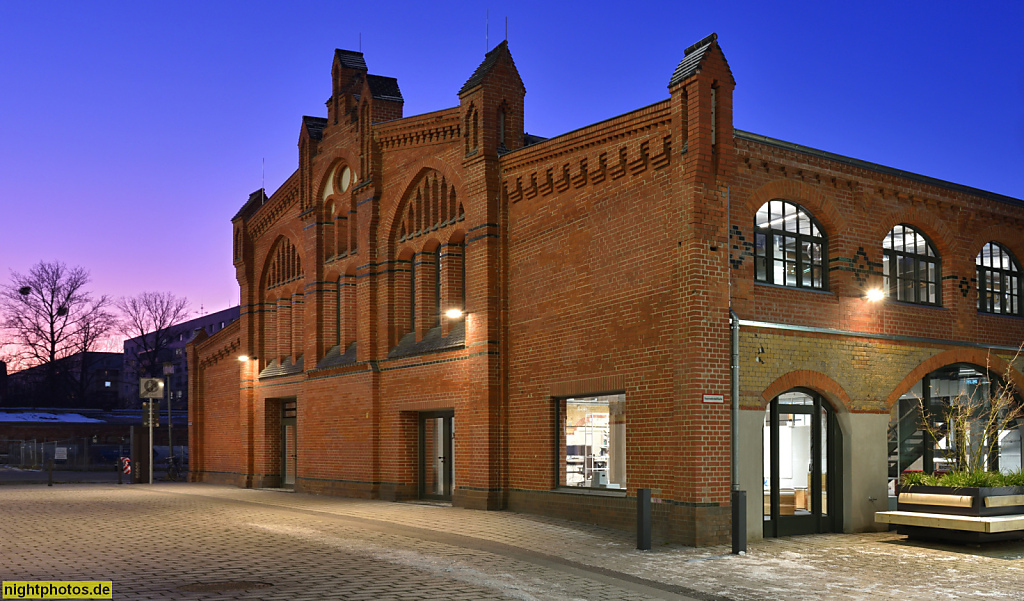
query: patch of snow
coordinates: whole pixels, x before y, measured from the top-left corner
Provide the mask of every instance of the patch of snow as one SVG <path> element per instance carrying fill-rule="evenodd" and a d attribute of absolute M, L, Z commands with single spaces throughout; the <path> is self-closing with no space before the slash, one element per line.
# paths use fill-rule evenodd
<path fill-rule="evenodd" d="M 77 413 L 67 413 L 57 414 L 45 412 L 28 412 L 20 413 L 0 412 L 0 422 L 33 422 L 56 423 L 103 423 L 103 420 L 89 418 Z"/>

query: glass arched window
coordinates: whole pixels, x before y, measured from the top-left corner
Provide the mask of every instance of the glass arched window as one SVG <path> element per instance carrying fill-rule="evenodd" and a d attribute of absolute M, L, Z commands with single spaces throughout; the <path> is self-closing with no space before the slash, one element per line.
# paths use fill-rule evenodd
<path fill-rule="evenodd" d="M 757 281 L 786 286 L 821 289 L 826 289 L 826 239 L 820 225 L 810 214 L 797 204 L 782 200 L 771 200 L 759 209 L 755 218 L 755 275 Z"/>
<path fill-rule="evenodd" d="M 978 307 L 979 312 L 1015 315 L 1021 315 L 1021 270 L 1018 261 L 1006 248 L 995 242 L 988 242 L 976 258 L 977 271 Z"/>
<path fill-rule="evenodd" d="M 940 291 L 941 272 L 939 258 L 933 246 L 925 236 L 911 226 L 901 224 L 895 226 L 883 240 L 883 277 L 885 290 L 890 297 L 900 301 L 920 304 L 937 305 L 941 304 Z"/>

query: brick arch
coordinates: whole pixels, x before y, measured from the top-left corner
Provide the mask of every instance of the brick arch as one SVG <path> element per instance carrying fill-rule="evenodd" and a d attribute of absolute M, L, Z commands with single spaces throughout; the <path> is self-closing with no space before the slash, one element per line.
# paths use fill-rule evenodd
<path fill-rule="evenodd" d="M 318 182 L 316 187 L 315 200 L 318 204 L 321 200 L 329 177 L 338 167 L 348 166 L 354 175 L 356 175 L 353 160 L 354 158 L 351 153 L 345 150 L 338 150 L 338 156 L 326 164 L 326 167 L 320 171 L 314 181 Z M 357 183 L 354 177 L 348 189 L 351 190 Z"/>
<path fill-rule="evenodd" d="M 948 228 L 944 221 L 933 212 L 920 210 L 916 207 L 909 207 L 902 210 L 887 214 L 873 227 L 868 231 L 871 238 L 875 243 L 873 247 L 877 252 L 877 256 L 881 257 L 881 243 L 885 236 L 897 225 L 904 224 L 915 228 L 925 235 L 933 245 L 936 252 L 945 265 L 947 261 L 951 264 L 955 264 L 960 252 L 956 234 Z"/>
<path fill-rule="evenodd" d="M 1024 392 L 1024 376 L 1006 361 L 1000 357 L 986 350 L 977 348 L 958 348 L 945 351 L 926 360 L 919 365 L 906 376 L 889 395 L 886 400 L 886 406 L 889 410 L 902 395 L 907 392 L 926 375 L 945 366 L 958 363 L 966 363 L 988 368 L 990 372 L 1003 377 L 1009 376 L 1015 390 L 1019 393 Z"/>
<path fill-rule="evenodd" d="M 261 270 L 259 280 L 259 290 L 266 290 L 269 284 L 269 278 L 275 275 L 271 272 L 277 269 L 284 269 L 286 274 L 282 279 L 289 279 L 302 276 L 307 263 L 303 257 L 301 247 L 293 242 L 287 234 L 280 234 L 270 246 L 268 250 L 260 259 Z M 288 260 L 293 252 L 297 263 L 291 264 Z M 282 257 L 281 251 L 290 248 L 290 253 L 285 253 L 288 257 Z M 280 263 L 284 259 L 286 263 Z"/>
<path fill-rule="evenodd" d="M 762 408 L 768 404 L 779 395 L 795 388 L 806 388 L 822 394 L 830 403 L 836 412 L 849 412 L 851 404 L 851 399 L 844 389 L 837 383 L 829 377 L 819 372 L 808 370 L 796 370 L 783 375 L 776 379 L 761 393 L 760 398 Z"/>
<path fill-rule="evenodd" d="M 1019 264 L 1024 268 L 1024 238 L 1019 227 L 1002 224 L 998 224 L 980 229 L 972 238 L 965 250 L 965 259 L 969 265 L 974 266 L 978 255 L 987 242 L 998 242 L 1013 254 Z"/>
<path fill-rule="evenodd" d="M 448 245 L 458 244 L 461 245 L 465 243 L 466 236 L 466 232 L 464 228 L 460 227 L 451 232 L 448 236 L 446 240 L 443 241 L 443 244 Z"/>
<path fill-rule="evenodd" d="M 436 252 L 441 245 L 441 243 L 436 236 L 432 235 L 425 239 L 422 243 L 416 245 L 417 253 L 431 253 Z"/>
<path fill-rule="evenodd" d="M 332 281 L 340 277 L 348 275 L 355 275 L 357 267 L 359 262 L 358 258 L 349 257 L 342 260 L 334 261 L 326 266 L 324 270 L 324 279 L 327 281 Z"/>
<path fill-rule="evenodd" d="M 456 192 L 459 204 L 464 203 L 465 199 L 465 188 L 461 176 L 448 163 L 433 157 L 425 157 L 413 165 L 413 175 L 405 181 L 401 187 L 402 193 L 399 201 L 394 208 L 382 221 L 381 231 L 386 232 L 388 241 L 392 242 L 398 239 L 397 233 L 405 213 L 411 193 L 413 193 L 419 183 L 433 171 L 443 177 Z"/>
<path fill-rule="evenodd" d="M 807 210 L 821 225 L 829 241 L 830 251 L 829 256 L 832 256 L 833 241 L 839 233 L 847 231 L 848 227 L 847 222 L 833 201 L 813 186 L 802 182 L 786 179 L 780 179 L 765 183 L 752 194 L 743 205 L 744 211 L 742 229 L 752 228 L 757 211 L 768 201 L 777 199 L 795 202 Z"/>

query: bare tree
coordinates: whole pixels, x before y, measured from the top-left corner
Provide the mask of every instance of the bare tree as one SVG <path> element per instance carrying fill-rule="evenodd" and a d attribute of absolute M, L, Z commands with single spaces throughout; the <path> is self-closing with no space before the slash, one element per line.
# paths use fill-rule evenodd
<path fill-rule="evenodd" d="M 90 280 L 88 272 L 80 267 L 68 268 L 63 262 L 43 262 L 34 265 L 26 276 L 13 271 L 10 283 L 0 288 L 0 310 L 4 327 L 8 333 L 8 342 L 17 348 L 13 353 L 22 359 L 27 367 L 48 363 L 79 352 L 92 349 L 98 341 L 109 333 L 113 324 L 109 310 L 110 300 L 106 295 L 95 299 L 85 288 Z"/>
<path fill-rule="evenodd" d="M 119 298 L 114 304 L 121 313 L 120 332 L 130 340 L 126 342 L 126 361 L 132 363 L 125 368 L 133 368 L 137 375 L 155 377 L 160 375 L 164 352 L 172 341 L 172 327 L 188 319 L 191 313 L 186 298 L 179 298 L 169 292 L 144 292 L 135 296 Z"/>
<path fill-rule="evenodd" d="M 51 402 L 59 386 L 70 386 L 84 391 L 85 381 L 66 381 L 56 375 L 56 362 L 76 354 L 93 351 L 110 333 L 114 324 L 110 309 L 110 300 L 107 296 L 93 297 L 86 288 L 90 280 L 88 272 L 80 267 L 69 267 L 60 261 L 49 262 L 43 261 L 33 266 L 27 274 L 13 272 L 9 283 L 0 288 L 0 319 L 5 332 L 4 341 L 9 361 L 18 368 L 27 368 L 45 364 L 51 372 L 45 380 L 45 393 Z M 78 373 L 73 380 L 81 380 L 87 375 Z"/>
<path fill-rule="evenodd" d="M 993 378 L 990 385 L 996 387 L 992 394 L 969 394 L 963 391 L 957 395 L 935 415 L 931 415 L 923 400 L 918 398 L 919 411 L 922 417 L 921 429 L 934 441 L 946 441 L 945 457 L 952 472 L 971 472 L 984 471 L 989 467 L 991 454 L 996 451 L 1000 435 L 1015 426 L 1024 416 L 1024 407 L 1021 403 L 1012 376 L 1012 367 L 1024 351 L 1024 344 L 1007 366 L 1001 378 Z M 992 373 L 987 364 L 985 374 Z"/>

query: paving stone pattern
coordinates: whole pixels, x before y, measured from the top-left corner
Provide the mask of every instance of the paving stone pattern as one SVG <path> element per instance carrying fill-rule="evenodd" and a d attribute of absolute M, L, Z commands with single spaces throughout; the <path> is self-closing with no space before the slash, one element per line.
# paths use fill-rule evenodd
<path fill-rule="evenodd" d="M 653 552 L 637 552 L 632 534 L 511 512 L 483 512 L 429 504 L 393 503 L 194 484 L 172 483 L 152 485 L 0 486 L 0 577 L 6 580 L 113 580 L 116 599 L 684 599 L 1024 599 L 1024 543 L 1002 543 L 978 547 L 915 544 L 893 533 L 806 536 L 753 542 L 746 556 L 732 556 L 725 547 L 695 548 L 658 544 Z"/>

